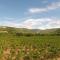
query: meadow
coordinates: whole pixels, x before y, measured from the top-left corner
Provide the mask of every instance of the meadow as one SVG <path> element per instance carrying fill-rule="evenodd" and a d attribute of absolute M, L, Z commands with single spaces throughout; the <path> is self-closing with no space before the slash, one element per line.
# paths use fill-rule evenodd
<path fill-rule="evenodd" d="M 17 36 L 12 34 L 4 33 L 0 33 L 0 60 L 60 60 L 60 36 L 55 35 L 57 36 L 48 36 L 50 35 L 42 36 Z"/>

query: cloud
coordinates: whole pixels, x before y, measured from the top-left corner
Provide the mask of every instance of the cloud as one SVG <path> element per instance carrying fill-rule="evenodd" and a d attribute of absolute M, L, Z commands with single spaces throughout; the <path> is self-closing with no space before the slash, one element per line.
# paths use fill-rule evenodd
<path fill-rule="evenodd" d="M 55 8 L 60 8 L 60 2 L 55 2 L 57 3 L 53 3 L 47 6 L 47 9 L 50 10 L 57 9 Z"/>
<path fill-rule="evenodd" d="M 60 8 L 60 2 L 54 2 L 56 3 L 52 3 L 47 6 L 44 8 L 31 8 L 27 11 L 30 13 L 37 13 L 46 12 L 52 10 L 59 8 Z"/>
<path fill-rule="evenodd" d="M 60 28 L 60 20 L 58 20 L 47 18 L 43 18 L 45 19 L 41 18 L 39 19 L 28 19 L 21 23 L 19 27 L 21 27 L 31 29 L 45 29 L 56 28 Z"/>
<path fill-rule="evenodd" d="M 2 21 L 0 22 L 0 26 L 8 26 L 13 27 L 22 28 L 35 29 L 47 29 L 56 28 L 60 28 L 60 19 L 52 18 L 35 18 L 37 19 L 32 18 L 28 18 L 22 21 L 15 20 L 17 21 L 16 22 L 14 21 L 8 20 Z"/>
<path fill-rule="evenodd" d="M 30 11 L 28 12 L 32 13 L 36 13 L 41 12 L 39 13 L 47 11 L 46 8 L 32 8 L 28 10 Z"/>

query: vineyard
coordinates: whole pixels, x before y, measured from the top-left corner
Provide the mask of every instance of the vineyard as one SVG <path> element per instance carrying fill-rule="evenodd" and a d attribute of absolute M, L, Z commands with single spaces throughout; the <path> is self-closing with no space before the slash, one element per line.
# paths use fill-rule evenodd
<path fill-rule="evenodd" d="M 0 33 L 0 60 L 60 60 L 60 36 L 54 35 L 56 36 L 50 36 L 48 35 L 44 36 L 46 35 L 42 36 L 21 36 L 8 33 Z"/>
<path fill-rule="evenodd" d="M 55 58 L 60 57 L 60 37 L 58 36 L 38 36 L 28 37 L 24 36 L 26 37 L 22 36 L 19 37 L 6 35 L 2 36 L 1 34 L 0 39 L 0 57 L 1 59 L 0 60 L 23 60 L 21 59 L 26 60 L 47 60 L 52 59 L 53 60 Z"/>

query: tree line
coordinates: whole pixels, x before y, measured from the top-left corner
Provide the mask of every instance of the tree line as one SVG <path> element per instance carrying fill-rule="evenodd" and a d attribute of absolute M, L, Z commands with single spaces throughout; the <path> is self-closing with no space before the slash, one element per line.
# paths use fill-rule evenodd
<path fill-rule="evenodd" d="M 15 33 L 17 37 L 18 36 L 60 36 L 60 33 L 57 33 L 47 34 L 35 33 L 20 33 L 22 32 L 18 33 L 19 32 Z"/>

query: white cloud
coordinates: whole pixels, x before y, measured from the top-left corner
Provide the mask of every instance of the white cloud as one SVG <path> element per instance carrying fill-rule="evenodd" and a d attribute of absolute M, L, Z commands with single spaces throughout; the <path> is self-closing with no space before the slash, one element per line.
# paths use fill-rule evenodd
<path fill-rule="evenodd" d="M 44 19 L 42 18 L 38 19 L 28 19 L 24 21 L 17 25 L 18 27 L 22 28 L 35 29 L 45 29 L 56 28 L 60 28 L 60 20 L 55 19 L 45 18 Z"/>
<path fill-rule="evenodd" d="M 33 13 L 43 12 L 48 11 L 44 8 L 32 8 L 28 10 L 30 11 L 28 12 Z"/>
<path fill-rule="evenodd" d="M 56 3 L 52 3 L 50 4 L 44 8 L 31 8 L 28 10 L 30 14 L 31 13 L 37 13 L 46 12 L 52 10 L 59 8 L 60 8 L 60 2 L 54 2 Z"/>
<path fill-rule="evenodd" d="M 0 22 L 0 26 L 8 26 L 13 27 L 22 28 L 35 29 L 45 29 L 56 28 L 60 28 L 60 19 L 52 18 L 40 18 L 36 19 L 30 18 L 32 19 L 28 18 L 22 21 L 18 22 L 18 19 L 17 22 L 13 21 L 9 20 L 11 21 L 7 20 Z"/>
<path fill-rule="evenodd" d="M 57 3 L 53 3 L 47 6 L 47 9 L 50 10 L 57 9 L 55 8 L 60 8 L 60 2 L 55 2 Z"/>

